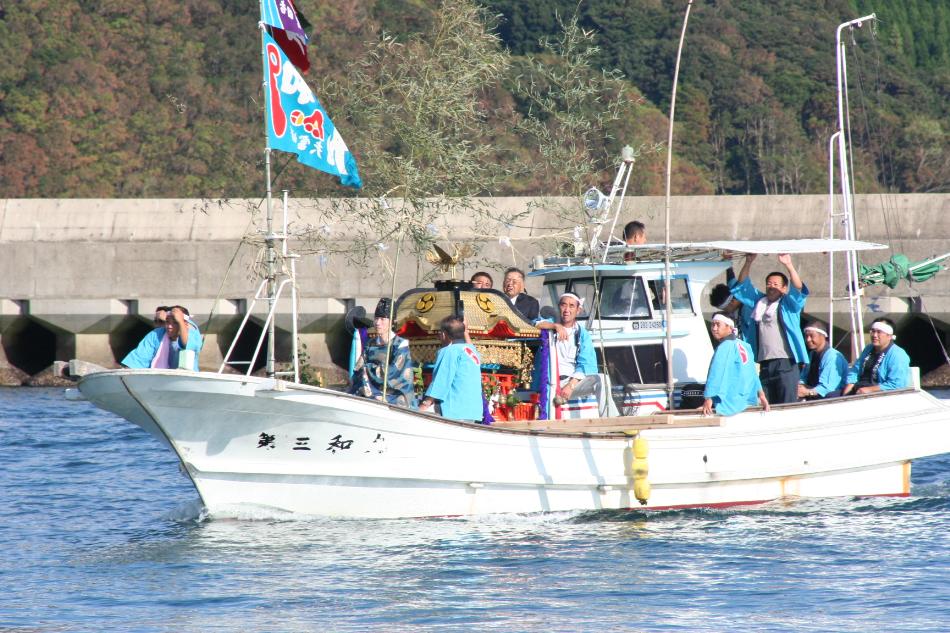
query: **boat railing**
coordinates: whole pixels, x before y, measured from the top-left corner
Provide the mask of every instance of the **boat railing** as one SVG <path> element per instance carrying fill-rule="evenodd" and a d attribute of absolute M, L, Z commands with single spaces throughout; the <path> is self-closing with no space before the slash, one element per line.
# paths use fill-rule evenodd
<path fill-rule="evenodd" d="M 663 263 L 666 251 L 665 245 L 658 244 L 626 245 L 604 244 L 604 256 L 596 265 L 617 265 L 656 264 Z M 722 250 L 705 244 L 682 243 L 670 245 L 671 262 L 697 262 L 718 261 L 722 259 Z M 583 266 L 591 266 L 593 260 L 589 255 L 581 253 L 576 255 L 557 255 L 545 257 L 537 256 L 532 263 L 532 269 L 536 271 Z M 627 258 L 628 254 L 634 257 Z"/>
<path fill-rule="evenodd" d="M 281 281 L 272 295 L 268 290 L 268 279 L 263 280 L 259 286 L 239 326 L 237 333 L 228 349 L 217 372 L 221 374 L 228 365 L 247 365 L 246 375 L 251 375 L 272 322 L 275 317 L 279 299 L 287 287 L 294 285 L 294 280 L 289 278 Z M 252 357 L 248 360 L 233 360 L 232 356 L 257 302 L 265 299 L 271 301 L 271 306 L 263 323 L 261 335 L 258 339 Z M 299 365 L 295 354 L 293 370 L 274 371 L 274 377 L 287 376 L 293 376 L 295 382 L 299 382 Z"/>
<path fill-rule="evenodd" d="M 291 377 L 295 383 L 300 383 L 297 316 L 296 260 L 299 256 L 288 251 L 288 203 L 289 191 L 284 189 L 282 198 L 283 218 L 283 232 L 275 232 L 273 225 L 273 216 L 270 201 L 270 186 L 268 181 L 268 199 L 265 238 L 266 250 L 267 273 L 258 288 L 218 369 L 218 373 L 223 373 L 227 365 L 247 365 L 246 375 L 252 375 L 265 340 L 268 342 L 266 365 L 267 376 L 272 378 Z M 288 286 L 290 290 L 291 319 L 292 370 L 277 371 L 275 365 L 276 311 L 283 292 Z M 243 334 L 257 302 L 265 298 L 270 305 L 251 360 L 232 360 L 234 351 Z M 281 265 L 277 265 L 279 246 Z"/>
<path fill-rule="evenodd" d="M 667 413 L 644 416 L 630 416 L 587 418 L 560 420 L 509 420 L 495 422 L 494 427 L 510 430 L 517 430 L 548 434 L 618 434 L 633 435 L 643 430 L 656 429 L 707 427 L 721 426 L 722 416 L 704 416 L 694 410 L 685 415 L 674 415 Z"/>

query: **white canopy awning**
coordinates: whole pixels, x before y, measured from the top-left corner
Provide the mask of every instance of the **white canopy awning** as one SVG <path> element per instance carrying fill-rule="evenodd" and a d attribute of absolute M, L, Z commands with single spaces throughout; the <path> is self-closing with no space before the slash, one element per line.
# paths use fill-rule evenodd
<path fill-rule="evenodd" d="M 889 249 L 887 245 L 857 240 L 805 238 L 801 239 L 766 240 L 720 240 L 701 242 L 676 242 L 670 244 L 670 256 L 673 261 L 721 261 L 723 251 L 729 251 L 737 255 L 744 253 L 765 254 L 825 254 L 833 252 L 862 251 Z M 654 263 L 664 261 L 667 246 L 662 243 L 650 243 L 638 245 L 614 244 L 606 245 L 607 256 L 603 263 L 613 265 L 617 264 L 630 265 L 637 263 Z M 589 261 L 582 257 L 562 257 L 545 258 L 545 268 L 569 266 L 580 264 L 588 265 Z M 631 252 L 634 256 L 631 262 L 622 256 Z"/>
<path fill-rule="evenodd" d="M 887 245 L 856 240 L 830 239 L 787 239 L 785 240 L 750 240 L 716 241 L 693 244 L 697 247 L 703 245 L 712 248 L 746 253 L 765 254 L 796 253 L 822 253 L 887 249 Z"/>

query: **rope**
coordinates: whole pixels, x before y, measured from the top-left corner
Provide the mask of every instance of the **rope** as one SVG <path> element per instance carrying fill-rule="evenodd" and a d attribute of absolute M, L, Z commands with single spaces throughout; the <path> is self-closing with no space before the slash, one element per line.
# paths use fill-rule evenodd
<path fill-rule="evenodd" d="M 208 319 L 208 323 L 210 324 L 215 313 L 216 308 L 220 299 L 223 294 L 223 289 L 226 283 L 232 268 L 236 260 L 241 248 L 248 239 L 246 239 L 249 228 L 253 225 L 253 216 L 249 221 L 244 230 L 245 237 L 239 242 L 229 262 L 214 300 Z M 263 202 L 263 198 L 257 205 L 258 210 Z"/>
<path fill-rule="evenodd" d="M 875 133 L 873 129 L 865 95 L 861 57 L 855 55 L 858 88 L 865 128 L 865 136 L 867 145 L 874 153 L 880 165 L 880 170 L 887 192 L 891 191 L 895 182 L 895 178 L 893 161 L 886 160 L 883 144 L 872 144 L 871 140 Z M 904 251 L 903 236 L 900 214 L 896 212 L 896 206 L 893 202 L 893 194 L 880 191 L 879 195 L 887 240 L 892 249 L 894 240 L 890 226 L 892 219 L 895 227 L 899 249 Z M 919 303 L 921 312 L 928 320 L 946 363 L 950 366 L 950 356 L 932 317 L 924 308 L 923 296 L 914 284 L 913 278 L 910 274 L 906 279 L 910 290 Z M 881 95 L 881 68 L 880 51 L 877 39 L 877 29 L 872 27 L 871 34 L 872 47 L 874 52 L 875 89 L 875 99 L 878 110 L 882 110 Z M 857 47 L 852 37 L 852 43 Z"/>
<path fill-rule="evenodd" d="M 911 283 L 910 288 L 920 303 L 921 314 L 926 316 L 935 336 L 943 356 L 947 365 L 950 365 L 950 355 L 933 320 L 929 313 L 925 310 L 923 296 Z"/>
<path fill-rule="evenodd" d="M 881 78 L 882 74 L 881 69 L 881 59 L 880 50 L 876 36 L 872 41 L 875 59 L 875 67 L 876 87 L 875 91 L 876 103 L 880 111 L 882 107 L 881 89 L 882 83 Z M 892 159 L 887 161 L 886 165 L 889 173 L 885 174 L 888 190 L 892 189 L 896 181 L 896 174 L 894 168 L 894 162 Z M 882 156 L 885 154 L 883 144 L 880 148 Z M 882 163 L 882 171 L 884 166 Z"/>
<path fill-rule="evenodd" d="M 886 164 L 881 144 L 872 144 L 872 137 L 880 135 L 874 131 L 869 114 L 869 110 L 865 94 L 861 56 L 855 55 L 858 90 L 864 124 L 864 128 L 866 144 L 879 162 L 882 173 Z M 888 243 L 893 250 L 904 251 L 903 234 L 899 214 L 896 213 L 896 207 L 890 197 L 883 192 L 879 192 L 879 198 L 881 205 L 883 220 Z M 898 248 L 894 250 L 894 243 L 895 239 L 891 229 L 892 222 L 895 226 Z M 872 40 L 876 49 L 876 38 L 872 33 Z M 880 84 L 880 76 L 878 75 L 878 87 Z M 888 184 L 884 183 L 889 190 Z"/>

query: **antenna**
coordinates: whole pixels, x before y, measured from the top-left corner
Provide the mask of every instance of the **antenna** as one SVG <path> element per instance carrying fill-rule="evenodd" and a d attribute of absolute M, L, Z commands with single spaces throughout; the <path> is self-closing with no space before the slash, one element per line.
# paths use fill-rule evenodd
<path fill-rule="evenodd" d="M 836 31 L 836 57 L 838 120 L 837 139 L 840 182 L 843 203 L 842 213 L 846 240 L 857 240 L 854 216 L 853 187 L 852 179 L 853 167 L 848 146 L 850 135 L 850 124 L 847 114 L 847 72 L 845 43 L 842 39 L 842 34 L 845 28 L 860 28 L 865 21 L 876 20 L 876 14 L 872 14 L 840 24 Z M 856 251 L 846 251 L 846 259 L 848 278 L 847 288 L 851 318 L 852 334 L 852 353 L 862 349 L 865 345 L 861 296 L 862 291 L 858 286 L 858 268 Z"/>

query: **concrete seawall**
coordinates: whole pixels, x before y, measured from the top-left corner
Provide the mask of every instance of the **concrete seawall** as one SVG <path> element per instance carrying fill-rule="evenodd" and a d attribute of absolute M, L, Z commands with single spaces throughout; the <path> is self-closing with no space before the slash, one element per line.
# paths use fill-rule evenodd
<path fill-rule="evenodd" d="M 209 201 L 176 199 L 99 200 L 95 199 L 0 199 L 0 366 L 23 376 L 36 374 L 57 361 L 75 357 L 111 367 L 149 330 L 154 306 L 177 303 L 188 306 L 207 337 L 200 361 L 202 368 L 218 368 L 257 285 L 247 274 L 259 254 L 261 215 L 248 212 L 259 204 L 256 200 Z M 827 196 L 698 196 L 673 199 L 671 228 L 675 241 L 820 237 L 828 235 Z M 341 317 L 356 303 L 371 310 L 379 296 L 389 294 L 391 279 L 380 264 L 358 269 L 337 254 L 322 262 L 319 257 L 305 257 L 298 263 L 302 339 L 314 365 L 345 364 L 346 346 Z M 885 243 L 915 261 L 950 250 L 950 195 L 859 195 L 856 205 L 860 239 Z M 468 276 L 477 269 L 491 269 L 499 285 L 502 268 L 514 264 L 526 269 L 532 257 L 543 253 L 557 227 L 567 228 L 551 209 L 574 202 L 567 199 L 498 198 L 485 201 L 501 211 L 531 210 L 525 220 L 512 229 L 476 227 L 469 216 L 450 218 L 439 228 L 443 243 L 475 239 L 483 244 L 478 258 L 458 271 Z M 950 274 L 945 273 L 923 284 L 867 288 L 868 313 L 888 314 L 898 321 L 901 339 L 924 372 L 944 362 L 937 339 L 946 345 L 950 319 Z M 812 295 L 806 311 L 826 318 L 829 304 L 827 258 L 813 254 L 795 259 Z M 657 197 L 627 198 L 620 223 L 637 217 L 647 223 L 650 241 L 662 240 L 664 200 Z M 323 225 L 320 212 L 330 201 L 292 200 L 291 208 L 294 225 Z M 397 293 L 416 285 L 417 276 L 431 270 L 431 265 L 404 258 L 397 274 Z M 289 357 L 286 312 L 279 321 L 278 356 Z M 774 258 L 760 257 L 753 269 L 754 280 L 778 266 Z M 347 227 L 328 226 L 335 239 L 344 244 L 353 236 Z M 883 251 L 866 254 L 864 263 L 877 263 L 889 257 Z M 250 356 L 250 338 L 238 342 L 245 359 Z M 511 238 L 512 248 L 498 244 L 502 235 Z M 264 311 L 256 308 L 252 319 L 259 324 Z M 250 234 L 258 237 L 241 246 L 242 238 Z M 842 306 L 835 324 L 844 325 Z M 838 276 L 835 287 L 843 289 L 843 276 Z M 528 290 L 539 290 L 532 279 Z"/>

